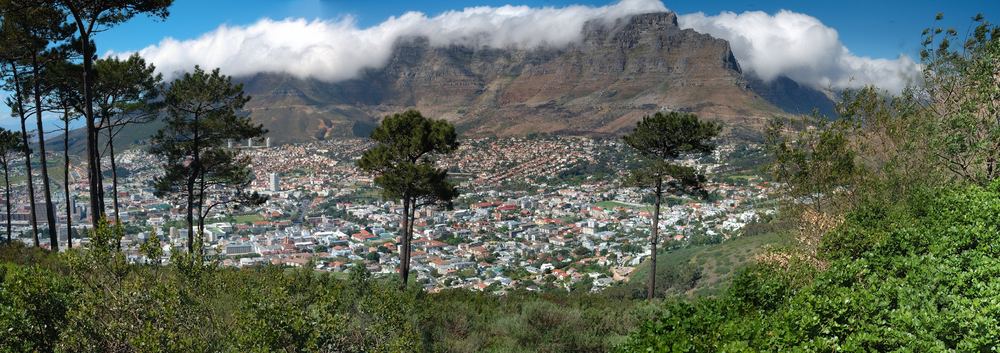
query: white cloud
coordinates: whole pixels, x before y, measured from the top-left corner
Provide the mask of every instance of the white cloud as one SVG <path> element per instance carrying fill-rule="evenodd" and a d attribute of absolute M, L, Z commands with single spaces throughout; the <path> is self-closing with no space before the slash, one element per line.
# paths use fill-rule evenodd
<path fill-rule="evenodd" d="M 740 13 L 724 12 L 714 16 L 707 16 L 701 12 L 679 16 L 679 22 L 681 28 L 688 28 L 720 38 L 728 40 L 743 69 L 756 75 L 767 82 L 783 74 L 800 83 L 815 87 L 840 89 L 872 85 L 897 93 L 918 76 L 919 65 L 904 54 L 893 60 L 863 57 L 852 54 L 841 42 L 836 30 L 825 25 L 816 18 L 803 14 L 783 10 L 773 15 L 758 11 Z"/>
<path fill-rule="evenodd" d="M 196 64 L 208 68 L 220 67 L 224 73 L 231 75 L 247 75 L 262 72 L 278 72 L 330 81 L 350 79 L 366 68 L 382 67 L 391 55 L 392 47 L 401 37 L 426 36 L 432 45 L 440 46 L 453 45 L 531 48 L 541 46 L 563 46 L 581 39 L 584 22 L 594 19 L 614 19 L 633 14 L 667 10 L 660 0 L 623 0 L 615 4 L 599 7 L 579 6 L 533 8 L 525 6 L 473 7 L 458 11 L 448 11 L 432 18 L 418 12 L 409 12 L 368 28 L 360 28 L 352 17 L 335 20 L 318 20 L 292 19 L 278 20 L 264 19 L 248 26 L 222 26 L 197 38 L 183 41 L 169 38 L 139 51 L 140 55 L 154 63 L 160 72 L 168 76 L 188 70 Z M 115 56 L 123 53 L 108 53 Z"/>
<path fill-rule="evenodd" d="M 330 81 L 354 78 L 364 69 L 382 67 L 390 57 L 394 44 L 403 37 L 424 36 L 435 46 L 459 45 L 483 47 L 505 47 L 532 48 L 542 46 L 563 46 L 581 40 L 583 23 L 595 19 L 611 20 L 634 14 L 668 10 L 660 0 L 622 0 L 612 5 L 597 7 L 579 5 L 535 8 L 525 6 L 473 7 L 447 12 L 431 17 L 419 12 L 409 12 L 397 17 L 392 17 L 372 27 L 360 28 L 352 17 L 330 20 L 285 19 L 281 20 L 264 19 L 248 26 L 222 26 L 197 38 L 187 40 L 165 39 L 138 52 L 169 77 L 198 65 L 207 68 L 220 67 L 224 73 L 237 76 L 266 72 L 278 72 Z M 736 56 L 745 70 L 767 81 L 783 74 L 801 83 L 818 88 L 844 88 L 872 84 L 894 92 L 899 92 L 918 71 L 918 65 L 904 55 L 894 60 L 854 56 L 840 41 L 837 32 L 813 17 L 788 11 L 781 11 L 773 15 L 762 12 L 724 13 L 713 16 L 697 13 L 679 16 L 680 26 L 729 40 Z M 107 55 L 129 54 L 112 52 Z"/>

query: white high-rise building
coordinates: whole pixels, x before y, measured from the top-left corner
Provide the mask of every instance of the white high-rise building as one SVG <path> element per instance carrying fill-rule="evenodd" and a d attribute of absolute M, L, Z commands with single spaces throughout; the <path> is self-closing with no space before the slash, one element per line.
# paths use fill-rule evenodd
<path fill-rule="evenodd" d="M 205 230 L 203 236 L 204 236 L 204 240 L 209 243 L 214 243 L 218 240 L 217 237 L 216 231 L 212 230 Z"/>
<path fill-rule="evenodd" d="M 272 172 L 271 174 L 270 172 L 270 191 L 275 192 L 281 191 L 280 190 L 280 182 L 278 173 L 276 173 Z"/>
<path fill-rule="evenodd" d="M 267 148 L 271 148 L 272 146 L 271 138 L 270 137 L 266 137 L 265 140 L 265 147 Z"/>

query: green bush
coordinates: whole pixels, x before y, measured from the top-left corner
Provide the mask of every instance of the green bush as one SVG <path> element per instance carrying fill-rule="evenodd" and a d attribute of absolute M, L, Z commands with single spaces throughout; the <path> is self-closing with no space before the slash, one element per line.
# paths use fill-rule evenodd
<path fill-rule="evenodd" d="M 793 265 L 783 267 L 755 265 L 738 275 L 729 291 L 721 297 L 690 302 L 668 301 L 661 312 L 640 327 L 620 349 L 625 352 L 798 351 L 901 351 L 924 352 L 947 351 L 975 352 L 990 351 L 1000 344 L 1000 254 L 1000 183 L 990 188 L 967 187 L 927 192 L 895 205 L 871 204 L 858 207 L 846 217 L 846 222 L 823 239 L 828 268 L 817 272 L 809 266 Z"/>
<path fill-rule="evenodd" d="M 11 264 L 0 264 L 0 351 L 23 352 L 52 351 L 58 339 L 59 331 L 65 325 L 66 311 L 75 288 L 64 278 L 48 270 L 30 267 L 24 267 Z"/>

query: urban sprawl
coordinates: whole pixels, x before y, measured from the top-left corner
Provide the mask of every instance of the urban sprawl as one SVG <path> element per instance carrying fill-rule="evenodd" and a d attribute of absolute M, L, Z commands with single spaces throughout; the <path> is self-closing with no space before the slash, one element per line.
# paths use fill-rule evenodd
<path fill-rule="evenodd" d="M 649 192 L 623 185 L 628 159 L 626 148 L 619 140 L 582 137 L 535 136 L 518 138 L 482 138 L 462 140 L 460 149 L 437 163 L 458 179 L 462 194 L 450 210 L 427 207 L 418 210 L 414 227 L 413 269 L 418 281 L 429 291 L 459 287 L 489 291 L 571 287 L 584 281 L 595 291 L 626 279 L 650 253 L 649 234 L 652 209 Z M 403 214 L 400 202 L 382 199 L 370 176 L 355 168 L 355 160 L 372 144 L 364 138 L 278 145 L 268 140 L 231 142 L 228 146 L 249 155 L 256 178 L 250 188 L 270 198 L 262 207 L 238 210 L 221 208 L 209 215 L 203 235 L 205 253 L 225 266 L 245 267 L 266 264 L 299 267 L 308 266 L 320 271 L 343 272 L 362 265 L 374 274 L 394 275 L 400 262 L 398 229 Z M 768 197 L 773 186 L 726 163 L 743 155 L 760 153 L 758 145 L 723 144 L 711 156 L 682 161 L 709 175 L 708 198 L 670 196 L 664 204 L 659 226 L 664 237 L 682 245 L 701 238 L 723 240 L 740 235 L 744 226 L 776 212 Z M 120 217 L 126 231 L 122 244 L 131 262 L 150 262 L 139 252 L 139 245 L 154 234 L 161 239 L 164 256 L 159 262 L 169 262 L 171 253 L 186 251 L 187 231 L 182 204 L 154 196 L 152 182 L 161 170 L 158 160 L 139 145 L 118 155 Z M 74 234 L 90 227 L 85 197 L 88 193 L 85 164 L 71 159 L 69 171 Z M 31 242 L 27 190 L 21 183 L 13 183 L 13 222 L 22 242 Z M 59 239 L 66 244 L 66 203 L 62 192 L 53 192 L 54 202 L 59 205 Z M 74 236 L 74 247 L 87 245 L 88 239 Z M 53 190 L 62 190 L 62 177 L 54 179 Z M 110 183 L 105 181 L 107 204 L 111 205 Z M 24 178 L 23 171 L 12 171 L 11 179 Z M 38 211 L 37 220 L 45 228 L 44 212 Z"/>

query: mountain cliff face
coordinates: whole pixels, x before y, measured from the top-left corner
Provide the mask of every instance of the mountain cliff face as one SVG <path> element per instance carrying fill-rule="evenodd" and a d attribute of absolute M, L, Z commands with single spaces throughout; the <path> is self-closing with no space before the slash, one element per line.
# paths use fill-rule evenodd
<path fill-rule="evenodd" d="M 419 109 L 427 116 L 447 119 L 467 134 L 515 135 L 536 132 L 612 134 L 628 131 L 641 116 L 662 110 L 688 111 L 745 127 L 760 126 L 765 119 L 791 106 L 796 114 L 811 102 L 800 103 L 795 97 L 817 98 L 819 93 L 797 85 L 785 84 L 776 86 L 745 79 L 726 41 L 690 30 L 679 29 L 674 13 L 651 13 L 609 21 L 591 21 L 584 26 L 582 42 L 565 47 L 536 49 L 447 47 L 432 46 L 426 38 L 407 38 L 400 41 L 385 67 L 364 72 L 356 79 L 331 83 L 276 74 L 264 74 L 243 78 L 246 90 L 253 98 L 248 106 L 253 117 L 271 130 L 270 136 L 279 141 L 296 141 L 364 135 L 385 115 L 411 108 Z"/>

